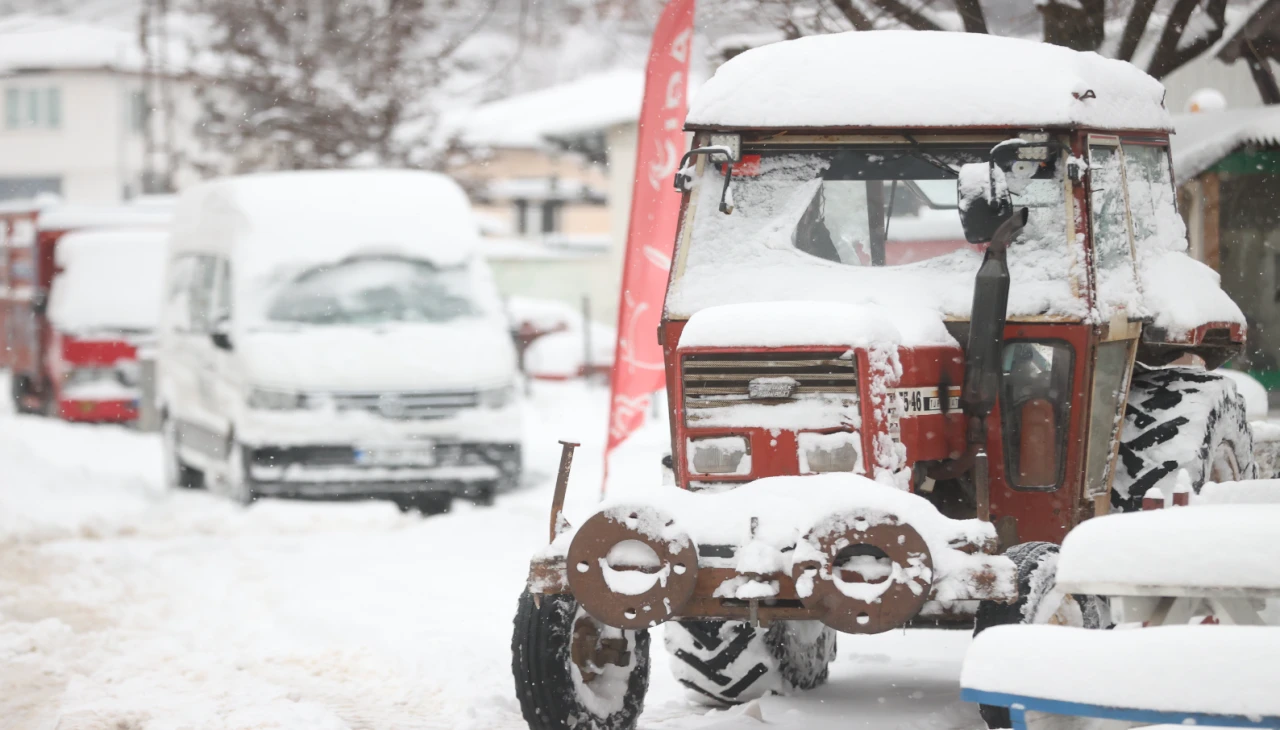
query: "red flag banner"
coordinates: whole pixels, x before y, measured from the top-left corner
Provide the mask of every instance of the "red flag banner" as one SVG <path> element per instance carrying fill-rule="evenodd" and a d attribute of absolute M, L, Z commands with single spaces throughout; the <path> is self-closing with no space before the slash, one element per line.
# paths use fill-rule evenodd
<path fill-rule="evenodd" d="M 609 430 L 605 455 L 606 474 L 609 454 L 644 422 L 652 394 L 664 386 L 663 352 L 656 339 L 677 228 L 680 196 L 673 188 L 673 178 L 685 148 L 685 138 L 682 129 L 687 109 L 687 89 L 695 0 L 669 0 L 657 24 L 650 51 L 637 140 L 637 158 L 626 247 L 611 390 Z"/>

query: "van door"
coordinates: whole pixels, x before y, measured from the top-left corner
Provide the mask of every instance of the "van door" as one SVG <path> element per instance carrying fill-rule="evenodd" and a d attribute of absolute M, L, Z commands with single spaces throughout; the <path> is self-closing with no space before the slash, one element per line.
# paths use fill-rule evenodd
<path fill-rule="evenodd" d="M 203 468 L 223 458 L 225 432 L 211 407 L 217 401 L 212 394 L 213 345 L 211 339 L 211 323 L 216 273 L 215 258 L 208 256 L 198 255 L 190 257 L 190 270 L 185 288 L 187 316 L 183 327 L 174 330 L 175 353 L 181 375 L 175 378 L 175 409 L 182 414 L 179 426 L 184 455 L 190 454 L 194 463 Z"/>
<path fill-rule="evenodd" d="M 217 433 L 222 434 L 225 440 L 234 430 L 235 416 L 242 398 L 239 367 L 235 351 L 236 343 L 232 334 L 233 319 L 231 270 L 229 262 L 225 259 L 220 258 L 213 261 L 214 270 L 214 285 L 209 322 L 210 331 L 207 340 L 209 347 L 206 399 L 206 409 Z"/>

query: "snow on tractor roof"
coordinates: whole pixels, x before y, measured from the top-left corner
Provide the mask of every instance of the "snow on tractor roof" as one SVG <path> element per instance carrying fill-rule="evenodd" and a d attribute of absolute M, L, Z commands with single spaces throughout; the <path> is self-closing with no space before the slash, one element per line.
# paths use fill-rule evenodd
<path fill-rule="evenodd" d="M 160 317 L 168 232 L 157 229 L 113 229 L 71 232 L 59 241 L 55 255 L 60 272 L 53 282 L 48 311 L 50 319 L 60 332 L 81 333 L 105 330 L 154 331 Z"/>
<path fill-rule="evenodd" d="M 1169 130 L 1172 124 L 1163 104 L 1164 86 L 1131 64 L 1050 44 L 984 34 L 916 31 L 853 32 L 807 37 L 752 49 L 726 62 L 698 92 L 686 120 L 690 128 L 783 128 L 1090 127 L 1102 129 Z"/>
<path fill-rule="evenodd" d="M 182 194 L 174 217 L 172 252 L 227 252 L 234 249 L 238 277 L 270 274 L 282 266 L 295 267 L 335 262 L 358 254 L 393 254 L 428 260 L 443 266 L 460 264 L 470 258 L 478 239 L 478 228 L 465 192 L 450 178 L 436 173 L 403 170 L 285 171 L 226 178 L 197 185 Z"/>

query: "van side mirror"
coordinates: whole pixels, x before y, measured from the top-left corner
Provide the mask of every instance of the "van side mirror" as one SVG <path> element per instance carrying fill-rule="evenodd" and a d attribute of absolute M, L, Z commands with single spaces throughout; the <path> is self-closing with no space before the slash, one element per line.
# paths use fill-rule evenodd
<path fill-rule="evenodd" d="M 1004 172 L 992 162 L 962 164 L 958 177 L 958 208 L 966 240 L 971 243 L 988 243 L 1000 225 L 1012 217 L 1013 207 Z"/>
<path fill-rule="evenodd" d="M 214 322 L 210 332 L 210 338 L 214 346 L 219 349 L 227 351 L 231 351 L 233 348 L 232 340 L 230 334 L 230 320 L 223 318 Z"/>

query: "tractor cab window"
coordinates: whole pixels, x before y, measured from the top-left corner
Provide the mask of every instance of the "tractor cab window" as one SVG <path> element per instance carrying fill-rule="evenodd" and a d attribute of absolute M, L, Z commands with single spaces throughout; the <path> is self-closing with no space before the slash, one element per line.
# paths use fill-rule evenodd
<path fill-rule="evenodd" d="M 734 211 L 727 216 L 716 209 L 723 182 L 723 166 L 710 165 L 701 185 L 718 199 L 700 201 L 693 237 L 698 241 L 733 240 L 741 244 L 762 239 L 769 248 L 786 247 L 836 264 L 861 267 L 901 265 L 982 251 L 980 246 L 967 244 L 957 208 L 957 176 L 961 165 L 988 160 L 991 142 L 972 145 L 935 145 L 853 146 L 822 150 L 749 153 L 732 169 L 730 185 Z M 1015 205 L 1030 207 L 1030 220 L 1019 241 L 1041 240 L 1062 248 L 1066 229 L 1063 184 L 1057 159 L 1042 163 L 1020 189 L 1013 191 Z"/>
<path fill-rule="evenodd" d="M 1006 471 L 1008 483 L 1016 489 L 1037 490 L 1054 490 L 1060 485 L 1065 464 L 1066 440 L 1070 415 L 1073 366 L 1072 348 L 1064 342 L 1011 341 L 1005 345 L 1003 359 L 1003 390 L 1000 400 Z"/>
<path fill-rule="evenodd" d="M 1119 311 L 1135 312 L 1140 308 L 1139 289 L 1136 277 L 1125 178 L 1125 163 L 1123 153 L 1117 144 L 1094 144 L 1090 146 L 1089 174 L 1090 178 L 1090 211 L 1094 267 L 1099 307 L 1105 319 Z"/>

